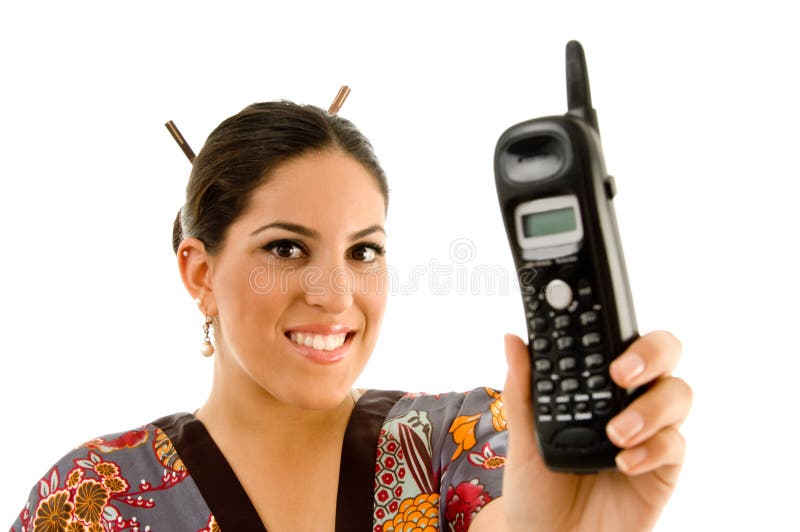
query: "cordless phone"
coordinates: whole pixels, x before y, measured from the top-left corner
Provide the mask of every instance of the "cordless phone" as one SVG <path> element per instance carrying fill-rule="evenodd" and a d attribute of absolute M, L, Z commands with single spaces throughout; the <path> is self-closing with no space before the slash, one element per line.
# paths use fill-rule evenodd
<path fill-rule="evenodd" d="M 614 178 L 606 173 L 595 110 L 592 106 L 584 50 L 578 41 L 570 41 L 566 46 L 567 114 L 534 119 L 514 125 L 502 134 L 496 146 L 494 165 L 498 198 L 521 289 L 529 336 L 528 347 L 532 363 L 531 389 L 538 446 L 547 467 L 557 472 L 590 473 L 615 466 L 614 459 L 619 450 L 607 439 L 605 428 L 607 423 L 642 391 L 623 389 L 614 384 L 608 373 L 609 364 L 639 336 L 612 200 L 616 192 Z"/>

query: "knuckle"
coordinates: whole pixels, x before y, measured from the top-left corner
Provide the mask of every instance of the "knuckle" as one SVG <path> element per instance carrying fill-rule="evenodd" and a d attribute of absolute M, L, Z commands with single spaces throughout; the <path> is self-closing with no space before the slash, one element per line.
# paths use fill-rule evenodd
<path fill-rule="evenodd" d="M 685 397 L 688 405 L 691 405 L 693 401 L 693 397 L 694 393 L 692 388 L 686 381 L 681 378 L 673 377 L 672 379 L 675 385 L 678 389 L 681 396 Z"/>

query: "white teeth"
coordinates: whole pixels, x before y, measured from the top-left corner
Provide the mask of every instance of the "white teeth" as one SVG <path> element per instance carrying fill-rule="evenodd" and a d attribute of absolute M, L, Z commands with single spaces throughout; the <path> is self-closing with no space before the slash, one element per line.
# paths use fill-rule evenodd
<path fill-rule="evenodd" d="M 322 335 L 297 332 L 290 332 L 290 338 L 291 340 L 301 345 L 312 347 L 317 350 L 321 350 L 330 351 L 338 348 L 346 341 L 346 334 Z"/>
<path fill-rule="evenodd" d="M 328 351 L 335 349 L 338 345 L 338 339 L 331 335 L 329 335 L 325 337 L 324 342 L 324 349 Z"/>

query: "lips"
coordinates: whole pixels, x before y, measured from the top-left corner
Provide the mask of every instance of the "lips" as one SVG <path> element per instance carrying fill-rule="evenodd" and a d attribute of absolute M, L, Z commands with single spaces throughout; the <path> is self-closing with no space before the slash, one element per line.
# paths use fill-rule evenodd
<path fill-rule="evenodd" d="M 292 347 L 300 354 L 313 362 L 324 364 L 332 364 L 344 358 L 355 334 L 354 329 L 342 324 L 304 324 L 287 328 L 284 334 Z"/>
<path fill-rule="evenodd" d="M 312 323 L 308 324 L 305 324 L 288 327 L 286 330 L 287 333 L 295 332 L 299 332 L 324 335 L 329 335 L 347 333 L 353 331 L 353 328 L 347 326 L 347 325 L 335 323 L 333 324 Z"/>

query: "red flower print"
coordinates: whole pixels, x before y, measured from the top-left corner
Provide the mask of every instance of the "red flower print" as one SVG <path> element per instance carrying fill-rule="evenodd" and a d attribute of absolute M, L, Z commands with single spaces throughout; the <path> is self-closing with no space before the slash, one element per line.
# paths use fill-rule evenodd
<path fill-rule="evenodd" d="M 127 432 L 116 438 L 109 440 L 105 440 L 101 438 L 91 440 L 83 445 L 90 449 L 97 449 L 103 452 L 107 453 L 126 448 L 134 448 L 146 442 L 148 438 L 148 432 L 142 429 L 138 429 Z"/>
<path fill-rule="evenodd" d="M 482 448 L 480 452 L 471 452 L 468 456 L 468 460 L 472 465 L 486 469 L 494 469 L 505 466 L 506 461 L 505 457 L 496 455 L 493 449 L 491 448 L 489 443 L 486 443 Z"/>
<path fill-rule="evenodd" d="M 489 494 L 485 491 L 484 486 L 478 483 L 478 478 L 471 481 L 463 482 L 454 488 L 449 485 L 446 497 L 446 506 L 445 515 L 449 528 L 453 532 L 467 532 L 472 520 L 478 511 L 492 500 Z"/>

